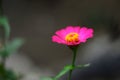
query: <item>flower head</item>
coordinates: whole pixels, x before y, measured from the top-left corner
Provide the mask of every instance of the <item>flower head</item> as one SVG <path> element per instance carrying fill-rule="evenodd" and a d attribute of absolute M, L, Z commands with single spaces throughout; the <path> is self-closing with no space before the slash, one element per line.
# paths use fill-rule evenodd
<path fill-rule="evenodd" d="M 76 26 L 67 26 L 67 27 L 62 29 L 55 32 L 55 35 L 52 36 L 52 41 L 55 42 L 62 44 L 64 44 L 70 46 L 79 45 L 82 41 L 84 44 L 84 41 L 85 43 L 88 38 L 92 38 L 93 36 L 93 29 L 91 28 Z"/>

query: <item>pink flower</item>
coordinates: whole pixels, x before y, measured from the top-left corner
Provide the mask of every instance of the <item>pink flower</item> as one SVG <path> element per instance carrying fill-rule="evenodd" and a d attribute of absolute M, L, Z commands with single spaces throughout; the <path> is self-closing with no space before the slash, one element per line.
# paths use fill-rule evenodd
<path fill-rule="evenodd" d="M 88 38 L 92 38 L 93 36 L 93 29 L 84 27 L 76 26 L 67 26 L 66 28 L 59 30 L 54 33 L 56 34 L 52 36 L 52 41 L 58 43 L 67 45 L 71 46 L 78 45 L 82 42 L 85 43 Z"/>

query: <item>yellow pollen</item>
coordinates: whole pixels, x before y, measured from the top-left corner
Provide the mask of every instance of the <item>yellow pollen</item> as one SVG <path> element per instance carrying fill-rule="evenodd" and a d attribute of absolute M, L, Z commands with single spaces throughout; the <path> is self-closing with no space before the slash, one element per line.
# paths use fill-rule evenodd
<path fill-rule="evenodd" d="M 66 42 L 70 43 L 74 43 L 79 42 L 79 35 L 77 33 L 73 32 L 72 32 L 68 34 L 67 34 L 65 38 Z"/>

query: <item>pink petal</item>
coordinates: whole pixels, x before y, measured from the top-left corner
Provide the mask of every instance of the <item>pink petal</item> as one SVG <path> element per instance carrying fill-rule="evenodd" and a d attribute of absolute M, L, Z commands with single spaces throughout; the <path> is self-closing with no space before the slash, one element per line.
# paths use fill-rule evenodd
<path fill-rule="evenodd" d="M 79 32 L 80 35 L 84 35 L 87 29 L 86 27 L 82 27 L 80 30 L 80 34 Z"/>
<path fill-rule="evenodd" d="M 75 26 L 74 28 L 74 32 L 79 33 L 80 29 L 80 26 Z"/>
<path fill-rule="evenodd" d="M 64 29 L 62 29 L 55 32 L 55 34 L 61 38 L 64 39 L 67 33 L 66 32 Z"/>
<path fill-rule="evenodd" d="M 93 37 L 93 29 L 88 29 L 86 32 L 86 37 L 89 38 Z"/>
<path fill-rule="evenodd" d="M 67 26 L 65 30 L 66 30 L 67 34 L 68 33 L 74 32 L 74 27 L 72 26 Z"/>
<path fill-rule="evenodd" d="M 92 38 L 93 36 L 93 29 L 88 29 L 84 27 L 85 28 L 81 28 L 79 35 L 81 35 L 79 37 L 81 42 L 87 42 L 85 41 L 89 38 Z"/>
<path fill-rule="evenodd" d="M 53 36 L 52 37 L 52 41 L 54 42 L 66 44 L 64 43 L 66 42 L 59 37 L 55 35 Z"/>

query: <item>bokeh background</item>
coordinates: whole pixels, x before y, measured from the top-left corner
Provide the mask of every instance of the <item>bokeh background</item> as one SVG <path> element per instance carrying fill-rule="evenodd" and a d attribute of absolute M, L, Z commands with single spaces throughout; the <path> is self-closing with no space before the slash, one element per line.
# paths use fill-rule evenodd
<path fill-rule="evenodd" d="M 53 76 L 57 74 L 63 67 L 64 65 L 69 64 L 71 63 L 72 53 L 67 46 L 54 43 L 51 41 L 51 37 L 54 33 L 57 30 L 65 27 L 69 25 L 73 25 L 74 26 L 76 25 L 85 26 L 89 27 L 94 28 L 95 32 L 94 33 L 94 38 L 88 40 L 86 44 L 81 44 L 78 53 L 76 64 L 80 64 L 91 63 L 91 66 L 85 69 L 79 70 L 75 70 L 73 74 L 73 79 L 71 80 L 120 80 L 120 46 L 120 1 L 118 0 L 4 0 L 3 3 L 4 12 L 5 14 L 8 18 L 10 22 L 11 28 L 11 39 L 17 37 L 21 37 L 25 39 L 25 43 L 22 48 L 18 51 L 18 53 L 11 56 L 8 60 L 7 64 L 9 68 L 12 68 L 18 72 L 22 72 L 23 73 L 28 77 L 23 80 L 37 80 L 37 77 L 45 75 L 46 76 Z M 62 78 L 65 80 L 67 75 L 66 75 Z"/>

